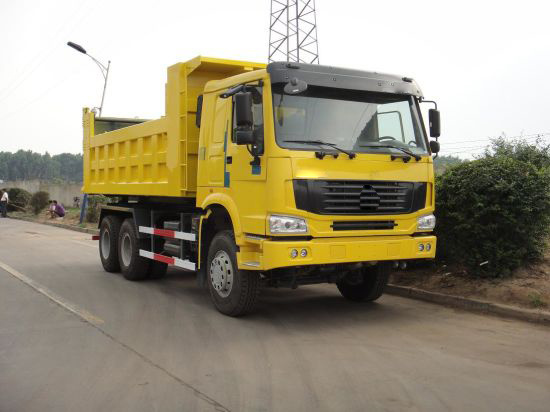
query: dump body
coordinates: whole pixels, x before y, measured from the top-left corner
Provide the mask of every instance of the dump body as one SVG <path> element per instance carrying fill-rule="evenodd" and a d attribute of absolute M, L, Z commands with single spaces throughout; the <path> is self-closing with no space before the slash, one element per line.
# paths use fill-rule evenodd
<path fill-rule="evenodd" d="M 187 62 L 176 64 L 168 68 L 165 115 L 159 119 L 146 121 L 133 119 L 95 118 L 95 113 L 85 108 L 83 115 L 84 135 L 84 178 L 83 193 L 104 194 L 140 196 L 194 197 L 196 193 L 197 177 L 197 157 L 199 134 L 199 129 L 196 125 L 197 97 L 203 93 L 204 86 L 208 81 L 226 78 L 238 74 L 265 68 L 263 64 L 198 57 Z"/>

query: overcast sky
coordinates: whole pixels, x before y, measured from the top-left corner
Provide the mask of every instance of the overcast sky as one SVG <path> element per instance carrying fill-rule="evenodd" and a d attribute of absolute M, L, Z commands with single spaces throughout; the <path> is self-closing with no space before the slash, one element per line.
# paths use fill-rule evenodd
<path fill-rule="evenodd" d="M 66 46 L 68 40 L 81 44 L 92 55 L 103 62 L 112 61 L 103 114 L 107 116 L 154 118 L 164 115 L 164 86 L 167 66 L 199 55 L 262 62 L 267 61 L 270 0 L 146 1 L 0 0 L 0 152 L 28 149 L 44 153 L 82 152 L 81 107 L 99 106 L 103 81 L 99 70 L 90 59 Z M 550 8 L 545 1 L 413 1 L 316 0 L 320 59 L 323 64 L 406 75 L 418 80 L 426 98 L 437 100 L 442 114 L 442 153 L 458 153 L 463 156 L 479 152 L 487 140 L 504 132 L 509 136 L 524 135 L 550 132 Z"/>

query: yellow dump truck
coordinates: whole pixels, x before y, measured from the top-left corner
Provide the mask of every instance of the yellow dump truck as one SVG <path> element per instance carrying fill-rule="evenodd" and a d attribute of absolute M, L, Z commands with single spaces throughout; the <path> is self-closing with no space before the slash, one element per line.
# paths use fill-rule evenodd
<path fill-rule="evenodd" d="M 383 293 L 391 266 L 405 260 L 433 258 L 435 254 L 434 179 L 432 155 L 439 150 L 439 113 L 436 108 L 429 111 L 430 135 L 436 139 L 429 142 L 419 106 L 425 101 L 418 85 L 412 78 L 325 66 L 283 62 L 265 64 L 200 57 L 168 67 L 165 116 L 155 120 L 95 117 L 95 112 L 84 108 L 84 193 L 109 195 L 114 201 L 102 208 L 100 216 L 99 254 L 105 271 L 121 271 L 129 281 L 164 276 L 169 264 L 196 272 L 199 283 L 208 288 L 214 305 L 222 313 L 236 317 L 253 309 L 261 287 L 289 287 L 326 282 L 334 283 L 345 298 L 355 301 L 373 301 Z"/>

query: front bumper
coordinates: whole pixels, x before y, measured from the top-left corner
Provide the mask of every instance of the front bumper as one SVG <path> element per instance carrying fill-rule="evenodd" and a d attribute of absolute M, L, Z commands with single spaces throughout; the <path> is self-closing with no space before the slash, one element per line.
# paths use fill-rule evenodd
<path fill-rule="evenodd" d="M 238 255 L 239 268 L 251 270 L 267 270 L 276 268 L 296 266 L 376 261 L 420 259 L 435 258 L 436 237 L 432 235 L 426 236 L 382 236 L 362 237 L 318 238 L 310 240 L 289 240 L 279 241 L 262 239 L 255 242 L 255 248 L 241 247 L 241 251 Z M 298 256 L 294 258 L 290 257 L 293 249 L 298 250 Z M 299 256 L 303 248 L 308 254 L 304 257 Z M 419 247 L 421 243 L 425 245 L 421 252 Z M 425 247 L 429 244 L 430 251 Z"/>

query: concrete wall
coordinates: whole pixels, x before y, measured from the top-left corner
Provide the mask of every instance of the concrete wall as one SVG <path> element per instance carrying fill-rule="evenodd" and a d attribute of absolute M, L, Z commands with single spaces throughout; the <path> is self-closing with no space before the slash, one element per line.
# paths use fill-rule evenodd
<path fill-rule="evenodd" d="M 0 188 L 20 188 L 28 191 L 32 194 L 38 191 L 45 191 L 49 193 L 50 199 L 54 199 L 61 203 L 66 207 L 73 207 L 73 198 L 77 196 L 82 200 L 82 195 L 81 191 L 82 185 L 81 183 L 64 183 L 62 184 L 46 182 L 42 182 L 38 180 L 28 180 L 26 181 L 6 181 L 0 185 Z"/>

